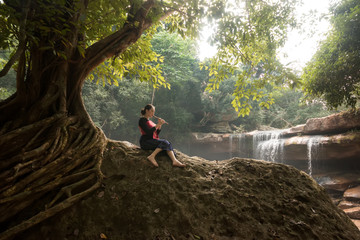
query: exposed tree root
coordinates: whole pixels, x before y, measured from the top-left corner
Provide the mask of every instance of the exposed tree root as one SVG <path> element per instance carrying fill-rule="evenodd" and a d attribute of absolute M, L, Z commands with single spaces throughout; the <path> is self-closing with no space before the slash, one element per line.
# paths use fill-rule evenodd
<path fill-rule="evenodd" d="M 36 215 L 27 220 L 26 220 L 2 233 L 1 232 L 0 239 L 3 240 L 8 239 L 12 237 L 18 233 L 33 226 L 50 217 L 55 215 L 56 214 L 73 205 L 87 195 L 95 190 L 99 187 L 101 183 L 98 180 L 96 183 L 89 188 L 75 195 L 70 197 L 63 201 L 57 204 L 53 207 L 40 212 Z"/>
<path fill-rule="evenodd" d="M 61 113 L 9 132 L 5 129 L 0 129 L 0 150 L 0 197 L 0 223 L 1 227 L 0 239 L 9 239 L 18 233 L 69 207 L 100 186 L 103 176 L 100 170 L 101 163 L 106 145 L 107 139 L 101 130 L 96 128 L 90 123 L 85 123 L 74 117 L 67 117 Z M 32 205 L 35 201 L 41 203 L 41 207 L 34 210 Z"/>

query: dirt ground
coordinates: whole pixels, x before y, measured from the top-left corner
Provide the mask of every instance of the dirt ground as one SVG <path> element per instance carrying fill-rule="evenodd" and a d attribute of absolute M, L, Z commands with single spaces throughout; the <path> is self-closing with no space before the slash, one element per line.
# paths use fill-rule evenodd
<path fill-rule="evenodd" d="M 109 142 L 102 168 L 106 178 L 101 189 L 71 208 L 23 233 L 18 239 L 79 239 L 83 240 L 100 239 L 126 240 L 141 239 L 239 239 L 243 240 L 292 239 L 306 240 L 319 239 L 327 240 L 334 239 L 360 239 L 360 232 L 342 210 L 335 206 L 324 189 L 306 174 L 290 166 L 249 159 L 235 158 L 223 161 L 211 161 L 178 153 L 178 159 L 187 164 L 185 169 L 171 166 L 169 158 L 163 154 L 157 157 L 160 168 L 153 167 L 145 158 L 149 153 L 124 142 Z"/>

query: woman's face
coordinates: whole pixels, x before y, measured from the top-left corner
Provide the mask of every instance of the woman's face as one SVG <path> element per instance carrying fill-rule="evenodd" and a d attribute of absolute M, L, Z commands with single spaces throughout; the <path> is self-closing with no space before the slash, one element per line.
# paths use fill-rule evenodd
<path fill-rule="evenodd" d="M 147 109 L 147 113 L 148 117 L 153 117 L 155 113 L 155 108 L 154 107 L 152 108 L 148 110 Z"/>

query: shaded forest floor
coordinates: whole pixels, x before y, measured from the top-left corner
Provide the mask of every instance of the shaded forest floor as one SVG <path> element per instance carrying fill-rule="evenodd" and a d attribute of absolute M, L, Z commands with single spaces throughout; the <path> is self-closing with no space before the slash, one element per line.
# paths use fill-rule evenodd
<path fill-rule="evenodd" d="M 273 239 L 354 239 L 360 239 L 360 232 L 342 210 L 335 206 L 326 191 L 306 174 L 290 166 L 262 161 L 236 158 L 222 161 L 210 161 L 197 157 L 191 157 L 178 152 L 178 159 L 187 164 L 185 169 L 173 167 L 167 156 L 161 155 L 157 157 L 160 168 L 153 167 L 145 158 L 150 153 L 126 142 L 109 141 L 102 168 L 106 178 L 101 189 L 75 206 L 52 218 L 24 232 L 19 239 L 134 239 L 254 239 L 258 240 Z"/>

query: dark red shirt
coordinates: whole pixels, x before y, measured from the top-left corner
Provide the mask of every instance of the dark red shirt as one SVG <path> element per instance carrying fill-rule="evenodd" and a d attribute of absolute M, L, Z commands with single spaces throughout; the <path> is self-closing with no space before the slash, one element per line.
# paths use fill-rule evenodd
<path fill-rule="evenodd" d="M 139 119 L 139 123 L 138 125 L 143 139 L 159 139 L 159 134 L 161 130 L 160 129 L 156 129 L 156 124 L 150 120 L 144 117 L 142 117 Z"/>

